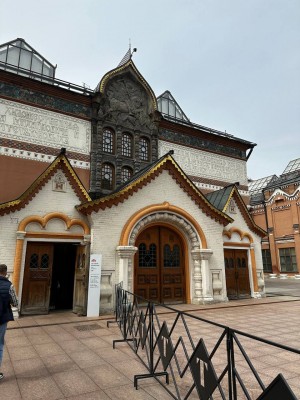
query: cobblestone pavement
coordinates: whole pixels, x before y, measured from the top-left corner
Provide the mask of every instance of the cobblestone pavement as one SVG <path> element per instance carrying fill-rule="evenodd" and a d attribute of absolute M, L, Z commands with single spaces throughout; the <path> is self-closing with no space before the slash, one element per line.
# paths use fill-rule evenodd
<path fill-rule="evenodd" d="M 97 319 L 89 319 L 69 313 L 52 313 L 46 316 L 23 317 L 10 324 L 7 332 L 4 358 L 2 370 L 6 377 L 0 382 L 0 399 L 54 400 L 59 399 L 84 400 L 155 399 L 163 400 L 172 398 L 154 379 L 139 380 L 139 390 L 134 390 L 133 379 L 135 374 L 148 373 L 134 353 L 125 343 L 117 343 L 116 349 L 112 349 L 112 340 L 121 338 L 119 329 L 113 323 L 108 329 L 105 322 L 112 317 L 104 316 Z M 284 345 L 299 348 L 300 338 L 300 300 L 285 296 L 262 299 L 251 299 L 206 306 L 179 305 L 177 308 L 202 318 L 217 322 Z M 238 337 L 266 386 L 280 372 L 284 375 L 295 394 L 300 400 L 300 354 L 295 354 L 244 338 Z M 222 331 L 205 323 L 200 323 L 190 316 L 188 324 L 195 341 L 202 337 L 209 351 L 214 347 Z M 236 361 L 237 369 L 244 381 L 251 385 L 251 376 L 241 354 L 237 350 Z M 227 356 L 223 353 L 214 355 L 214 366 L 217 372 L 223 368 Z M 167 313 L 163 308 L 157 310 L 161 314 L 158 319 L 167 321 L 168 327 L 172 324 L 175 314 Z M 255 400 L 259 392 L 254 384 L 250 394 Z M 184 327 L 178 323 L 178 337 L 184 334 Z M 198 398 L 194 390 L 189 399 Z M 239 400 L 245 398 L 239 394 Z M 214 395 L 214 399 L 221 398 Z"/>

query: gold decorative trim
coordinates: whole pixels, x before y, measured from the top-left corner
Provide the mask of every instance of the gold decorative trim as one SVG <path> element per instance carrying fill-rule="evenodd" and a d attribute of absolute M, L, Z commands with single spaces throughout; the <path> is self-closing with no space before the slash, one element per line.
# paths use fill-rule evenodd
<path fill-rule="evenodd" d="M 248 238 L 248 239 L 251 244 L 253 243 L 253 239 L 251 235 L 247 232 L 243 232 L 243 231 L 237 228 L 233 227 L 232 227 L 228 230 L 223 230 L 223 236 L 227 236 L 230 240 L 231 238 L 233 233 L 238 233 L 241 239 L 241 242 L 244 238 Z"/>
<path fill-rule="evenodd" d="M 107 202 L 116 200 L 121 197 L 128 197 L 131 191 L 135 191 L 139 184 L 145 181 L 154 174 L 159 173 L 159 170 L 168 162 L 170 162 L 183 179 L 188 185 L 190 189 L 194 192 L 196 196 L 201 198 L 206 207 L 212 211 L 213 213 L 218 215 L 228 223 L 233 222 L 233 219 L 221 211 L 214 207 L 189 179 L 186 176 L 182 169 L 181 169 L 170 155 L 167 155 L 163 160 L 156 164 L 146 173 L 141 177 L 134 181 L 130 184 L 118 192 L 96 200 L 82 204 L 76 207 L 78 211 L 84 212 L 84 210 L 91 209 L 95 206 L 106 203 Z"/>
<path fill-rule="evenodd" d="M 36 222 L 34 223 L 39 223 L 42 228 L 45 228 L 48 222 L 52 219 L 59 219 L 65 222 L 68 231 L 71 227 L 76 225 L 81 226 L 84 232 L 84 235 L 89 235 L 90 233 L 90 229 L 88 225 L 83 221 L 78 219 L 72 219 L 70 218 L 66 215 L 62 213 L 58 212 L 54 212 L 52 213 L 47 214 L 43 217 L 35 215 L 29 216 L 25 218 L 20 222 L 18 227 L 18 231 L 23 231 L 27 233 L 26 234 L 26 235 L 31 233 L 32 232 L 27 232 L 26 231 L 26 227 L 31 223 Z"/>
<path fill-rule="evenodd" d="M 170 205 L 167 201 L 162 204 L 157 204 L 143 208 L 139 210 L 130 217 L 124 226 L 120 237 L 119 246 L 128 246 L 130 233 L 139 220 L 149 214 L 161 211 L 167 211 L 172 212 L 181 216 L 190 222 L 195 229 L 198 234 L 201 241 L 202 248 L 207 249 L 207 243 L 205 235 L 202 229 L 196 220 L 189 214 L 184 210 L 176 206 Z M 177 227 L 178 232 L 180 232 L 178 229 Z"/>
<path fill-rule="evenodd" d="M 225 212 L 226 212 L 226 210 L 230 202 L 230 201 L 232 198 L 235 191 L 235 187 L 233 187 L 229 196 L 225 205 L 226 206 L 224 206 L 222 211 Z"/>
<path fill-rule="evenodd" d="M 104 93 L 105 87 L 108 81 L 114 76 L 123 71 L 127 69 L 132 68 L 133 71 L 137 76 L 145 90 L 149 93 L 152 100 L 152 102 L 154 110 L 157 110 L 157 100 L 155 95 L 153 91 L 150 86 L 144 78 L 140 73 L 131 59 L 129 61 L 121 66 L 114 69 L 106 73 L 103 77 L 100 82 L 99 89 L 100 93 Z"/>
<path fill-rule="evenodd" d="M 25 218 L 20 222 L 17 230 L 26 233 L 22 239 L 17 239 L 16 244 L 15 256 L 14 260 L 13 279 L 13 283 L 15 288 L 18 294 L 20 281 L 21 267 L 22 257 L 24 245 L 24 239 L 25 237 L 46 238 L 76 239 L 83 240 L 85 235 L 90 235 L 90 228 L 85 222 L 78 219 L 71 219 L 66 215 L 62 213 L 56 212 L 47 214 L 43 217 L 35 215 L 29 216 Z M 83 231 L 83 234 L 62 233 L 48 232 L 26 232 L 26 228 L 31 222 L 39 223 L 42 228 L 45 228 L 47 224 L 50 220 L 55 218 L 64 221 L 68 230 L 73 226 L 77 225 L 82 227 Z"/>

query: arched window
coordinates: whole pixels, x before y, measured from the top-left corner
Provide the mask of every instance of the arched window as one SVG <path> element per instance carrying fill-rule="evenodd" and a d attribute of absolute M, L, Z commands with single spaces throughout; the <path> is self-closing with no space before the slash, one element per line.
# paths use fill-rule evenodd
<path fill-rule="evenodd" d="M 108 129 L 104 129 L 103 133 L 103 137 L 102 148 L 103 152 L 110 153 L 114 153 L 114 132 Z"/>
<path fill-rule="evenodd" d="M 179 267 L 180 265 L 180 249 L 178 245 L 174 245 L 173 249 L 172 251 L 169 244 L 166 244 L 164 247 L 164 267 Z"/>
<path fill-rule="evenodd" d="M 127 133 L 123 133 L 122 136 L 122 148 L 121 150 L 122 156 L 131 157 L 132 157 L 132 139 L 131 135 Z"/>
<path fill-rule="evenodd" d="M 123 167 L 121 171 L 121 179 L 122 183 L 124 183 L 130 179 L 132 175 L 132 169 L 128 167 Z"/>
<path fill-rule="evenodd" d="M 141 137 L 139 141 L 139 156 L 141 160 L 145 161 L 149 161 L 149 148 L 150 148 L 149 144 L 149 140 L 145 138 Z"/>
<path fill-rule="evenodd" d="M 102 165 L 101 174 L 101 187 L 104 189 L 113 189 L 114 179 L 114 168 L 111 164 L 105 163 Z"/>
<path fill-rule="evenodd" d="M 147 250 L 147 247 L 145 243 L 141 243 L 138 248 L 139 252 L 139 267 L 143 267 L 154 268 L 157 266 L 156 261 L 156 245 L 152 243 L 149 247 L 149 250 Z"/>

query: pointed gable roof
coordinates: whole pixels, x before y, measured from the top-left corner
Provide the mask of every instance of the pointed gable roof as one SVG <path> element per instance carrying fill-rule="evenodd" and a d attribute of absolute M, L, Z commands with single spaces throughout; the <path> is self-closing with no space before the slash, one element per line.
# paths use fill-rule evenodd
<path fill-rule="evenodd" d="M 29 187 L 20 197 L 14 200 L 10 201 L 0 204 L 0 216 L 12 212 L 17 211 L 23 208 L 27 205 L 58 170 L 62 170 L 65 174 L 70 184 L 81 202 L 90 201 L 91 199 L 65 154 L 65 149 L 62 149 L 60 154 L 56 158 L 46 169 Z"/>
<path fill-rule="evenodd" d="M 56 67 L 47 60 L 40 54 L 22 38 L 17 38 L 17 39 L 10 41 L 0 45 L 0 68 L 25 73 L 25 74 L 30 72 L 49 77 L 54 78 L 55 74 Z"/>
<path fill-rule="evenodd" d="M 213 206 L 187 176 L 172 157 L 173 152 L 171 151 L 149 166 L 135 175 L 133 178 L 115 192 L 107 196 L 76 206 L 77 210 L 84 214 L 90 214 L 98 211 L 101 209 L 103 210 L 114 205 L 116 206 L 120 203 L 122 203 L 136 192 L 140 190 L 147 185 L 164 171 L 168 171 L 171 176 L 182 189 L 202 211 L 216 221 L 224 225 L 224 226 L 233 221 L 231 218 L 224 213 Z"/>
<path fill-rule="evenodd" d="M 138 80 L 150 97 L 152 101 L 153 110 L 157 110 L 157 102 L 156 97 L 151 87 L 140 73 L 131 58 L 126 62 L 121 64 L 117 67 L 106 73 L 96 87 L 95 92 L 104 93 L 106 86 L 110 80 L 114 77 L 122 74 L 128 72 L 134 76 Z"/>
<path fill-rule="evenodd" d="M 159 96 L 158 95 L 157 101 L 158 105 L 158 109 L 162 114 L 165 117 L 177 120 L 188 122 L 190 122 L 190 121 L 172 95 L 170 91 L 166 90 L 166 91 Z"/>
<path fill-rule="evenodd" d="M 231 199 L 234 198 L 235 201 L 248 227 L 258 235 L 262 237 L 266 236 L 267 234 L 264 230 L 257 225 L 255 223 L 235 184 L 233 184 L 213 192 L 208 193 L 205 195 L 212 205 L 213 205 L 221 211 L 225 213 L 227 210 Z"/>

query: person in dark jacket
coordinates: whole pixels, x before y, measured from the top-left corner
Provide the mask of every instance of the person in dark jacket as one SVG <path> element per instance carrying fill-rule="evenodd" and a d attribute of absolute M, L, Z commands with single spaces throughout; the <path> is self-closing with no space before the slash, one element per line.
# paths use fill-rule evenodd
<path fill-rule="evenodd" d="M 14 288 L 11 282 L 7 278 L 7 266 L 4 264 L 0 264 L 0 292 L 1 300 L 0 298 L 1 303 L 0 312 L 0 367 L 1 367 L 3 355 L 4 347 L 4 338 L 6 331 L 7 327 L 7 323 L 14 320 L 13 314 L 11 306 L 18 307 L 18 301 L 16 293 Z M 1 371 L 0 374 L 0 380 L 3 379 L 4 375 Z"/>

